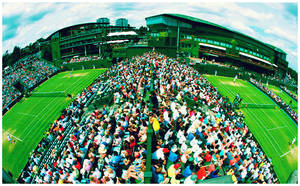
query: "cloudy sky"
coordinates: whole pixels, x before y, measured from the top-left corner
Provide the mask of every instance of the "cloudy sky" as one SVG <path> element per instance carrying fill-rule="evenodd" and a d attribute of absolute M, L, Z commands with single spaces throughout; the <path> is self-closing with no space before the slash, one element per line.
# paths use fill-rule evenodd
<path fill-rule="evenodd" d="M 130 25 L 137 27 L 146 26 L 145 17 L 163 13 L 176 13 L 188 15 L 209 21 L 226 27 L 246 34 L 262 41 L 273 45 L 282 49 L 288 54 L 287 59 L 289 62 L 289 66 L 298 71 L 297 57 L 298 57 L 297 49 L 298 21 L 298 12 L 297 3 L 246 3 L 228 2 L 224 3 L 218 2 L 210 3 L 200 2 L 179 3 L 181 2 L 172 3 L 168 2 L 164 3 L 160 2 L 148 3 L 125 2 L 85 3 L 72 2 L 66 3 L 31 3 L 20 3 L 16 2 L 10 3 L 7 2 L 2 4 L 2 52 L 8 51 L 11 52 L 16 45 L 22 47 L 42 37 L 46 38 L 52 33 L 61 28 L 75 24 L 90 22 L 95 22 L 98 17 L 108 17 L 113 25 L 117 18 L 124 17 L 128 19 Z"/>

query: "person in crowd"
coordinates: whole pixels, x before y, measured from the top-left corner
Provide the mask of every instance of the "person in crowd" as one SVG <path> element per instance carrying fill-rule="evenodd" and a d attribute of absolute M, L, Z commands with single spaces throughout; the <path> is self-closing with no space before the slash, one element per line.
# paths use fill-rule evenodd
<path fill-rule="evenodd" d="M 16 89 L 14 85 L 18 82 L 24 85 L 26 89 L 31 89 L 35 87 L 52 75 L 58 71 L 58 68 L 53 65 L 48 63 L 35 54 L 36 55 L 30 55 L 18 61 L 12 66 L 5 71 L 2 75 L 2 103 L 3 109 L 9 109 L 13 102 L 17 100 L 22 94 L 18 89 Z"/>
<path fill-rule="evenodd" d="M 22 183 L 106 183 L 110 184 L 119 183 L 144 183 L 144 177 L 146 169 L 146 157 L 148 149 L 147 140 L 149 127 L 154 131 L 151 141 L 151 161 L 149 169 L 152 173 L 151 183 L 169 183 L 173 184 L 186 183 L 198 183 L 202 180 L 215 178 L 225 175 L 231 175 L 234 182 L 241 183 L 247 182 L 254 183 L 262 180 L 273 183 L 277 181 L 272 166 L 243 123 L 243 115 L 233 110 L 231 106 L 207 80 L 191 67 L 177 60 L 155 52 L 150 52 L 142 55 L 126 59 L 113 66 L 91 85 L 80 93 L 64 112 L 62 116 L 54 122 L 37 148 L 31 155 L 28 162 L 19 179 Z M 115 104 L 96 109 L 86 117 L 83 117 L 83 111 L 93 95 L 101 96 L 106 90 L 106 86 L 113 91 Z M 209 105 L 212 109 L 208 112 L 204 112 L 202 105 Z M 46 155 L 48 151 L 53 152 L 51 156 Z"/>

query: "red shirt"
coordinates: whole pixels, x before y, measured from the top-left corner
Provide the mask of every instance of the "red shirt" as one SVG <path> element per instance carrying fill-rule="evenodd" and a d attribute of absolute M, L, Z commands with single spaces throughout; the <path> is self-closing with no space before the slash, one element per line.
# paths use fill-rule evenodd
<path fill-rule="evenodd" d="M 133 149 L 134 148 L 136 144 L 135 139 L 133 143 L 132 141 L 130 144 L 130 148 Z"/>
<path fill-rule="evenodd" d="M 80 170 L 81 166 L 81 165 L 77 160 L 77 164 L 75 166 L 76 169 Z"/>
<path fill-rule="evenodd" d="M 197 179 L 201 179 L 207 176 L 206 175 L 205 167 L 201 167 L 197 173 Z"/>
<path fill-rule="evenodd" d="M 126 151 L 129 155 L 130 157 L 132 155 L 133 149 L 127 149 Z"/>
<path fill-rule="evenodd" d="M 212 157 L 211 155 L 207 153 L 205 157 L 203 158 L 207 161 L 205 162 L 209 162 Z"/>
<path fill-rule="evenodd" d="M 225 132 L 228 132 L 229 128 L 229 127 L 228 125 L 225 129 Z"/>

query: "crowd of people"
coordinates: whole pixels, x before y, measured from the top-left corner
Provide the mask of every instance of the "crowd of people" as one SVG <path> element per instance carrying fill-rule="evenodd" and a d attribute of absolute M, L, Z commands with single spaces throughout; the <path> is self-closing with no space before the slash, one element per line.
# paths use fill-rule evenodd
<path fill-rule="evenodd" d="M 36 55 L 31 55 L 18 61 L 14 65 L 9 67 L 3 72 L 2 77 L 2 102 L 3 109 L 7 108 L 9 105 L 21 95 L 20 91 L 14 87 L 14 84 L 19 81 L 24 85 L 27 90 L 37 85 L 46 78 L 58 71 L 58 68 L 53 65 L 48 63 L 40 58 Z"/>
<path fill-rule="evenodd" d="M 74 57 L 72 58 L 68 61 L 64 61 L 63 64 L 74 63 L 85 62 L 89 61 L 93 61 L 101 59 L 101 57 L 97 56 L 83 56 L 81 57 Z"/>
<path fill-rule="evenodd" d="M 207 80 L 192 68 L 176 60 L 157 53 L 152 52 L 124 60 L 110 68 L 107 72 L 101 76 L 108 80 L 98 80 L 82 92 L 52 125 L 41 142 L 31 156 L 19 179 L 23 183 L 145 183 L 144 174 L 146 170 L 146 157 L 148 149 L 147 144 L 148 131 L 153 130 L 151 153 L 151 168 L 152 176 L 151 183 L 183 183 L 187 184 L 200 182 L 205 179 L 220 177 L 226 175 L 230 175 L 234 183 L 274 183 L 278 182 L 270 161 L 253 138 L 251 133 L 244 123 L 242 114 L 232 110 L 230 105 Z M 95 109 L 86 119 L 83 115 L 83 109 L 88 100 L 93 99 L 92 95 L 101 95 L 106 90 L 104 85 L 108 85 L 114 91 L 114 105 Z M 57 148 L 54 143 L 63 144 Z M 47 151 L 50 157 L 46 158 Z M 62 139 L 63 143 L 59 143 Z"/>
<path fill-rule="evenodd" d="M 276 101 L 284 110 L 288 112 L 289 115 L 293 118 L 294 118 L 295 121 L 298 122 L 298 115 L 291 106 L 287 103 L 286 103 L 277 95 L 266 86 L 265 86 L 259 82 L 252 78 L 249 80 L 256 85 L 262 90 Z"/>
<path fill-rule="evenodd" d="M 291 92 L 290 90 L 283 86 L 281 86 L 282 91 L 283 89 L 288 95 L 289 93 L 289 97 L 290 96 L 296 100 L 298 100 L 298 96 Z"/>
<path fill-rule="evenodd" d="M 155 71 L 154 92 L 153 97 L 155 110 L 152 121 L 155 134 L 152 144 L 152 170 L 154 183 L 197 183 L 201 180 L 219 177 L 225 175 L 231 175 L 234 182 L 242 183 L 246 182 L 257 183 L 273 183 L 278 180 L 271 168 L 271 164 L 266 157 L 253 138 L 247 127 L 244 123 L 242 114 L 234 112 L 226 101 L 208 81 L 192 68 L 171 59 L 162 56 L 153 60 L 156 66 Z M 212 112 L 206 112 L 197 109 L 202 106 L 206 105 L 212 108 Z M 188 100 L 192 100 L 192 104 L 188 104 Z M 159 127 L 154 125 L 160 123 Z"/>

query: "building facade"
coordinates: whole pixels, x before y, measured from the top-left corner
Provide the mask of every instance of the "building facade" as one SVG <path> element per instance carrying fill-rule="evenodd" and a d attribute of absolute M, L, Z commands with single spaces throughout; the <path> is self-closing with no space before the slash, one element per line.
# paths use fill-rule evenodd
<path fill-rule="evenodd" d="M 103 24 L 104 27 L 105 25 L 108 26 L 110 25 L 110 20 L 107 18 L 99 18 L 98 20 L 97 18 L 97 23 L 99 23 Z"/>
<path fill-rule="evenodd" d="M 107 47 L 108 46 L 115 43 L 129 42 L 133 42 L 137 39 L 137 35 L 132 33 L 136 30 L 134 27 L 122 26 L 114 26 L 110 25 L 108 18 L 101 18 L 96 21 L 98 22 L 91 23 L 87 23 L 75 25 L 60 29 L 52 34 L 46 39 L 50 44 L 52 52 L 52 57 L 54 61 L 63 59 L 67 59 L 76 56 L 85 56 L 89 55 L 96 54 L 102 55 Z M 126 33 L 131 32 L 131 34 L 127 35 L 121 34 L 125 32 Z M 119 34 L 111 34 L 116 32 Z"/>
<path fill-rule="evenodd" d="M 116 24 L 114 25 L 124 27 L 128 27 L 128 19 L 122 18 L 120 18 L 116 20 Z"/>
<path fill-rule="evenodd" d="M 146 23 L 150 30 L 149 37 L 149 46 L 154 47 L 162 47 L 160 46 L 170 47 L 176 50 L 177 54 L 185 54 L 185 56 L 194 57 L 202 57 L 204 56 L 208 58 L 213 57 L 221 61 L 224 61 L 253 70 L 261 72 L 274 73 L 284 76 L 289 64 L 286 60 L 286 53 L 282 50 L 269 44 L 262 42 L 244 34 L 237 32 L 216 24 L 196 18 L 179 14 L 161 14 L 145 18 Z"/>

